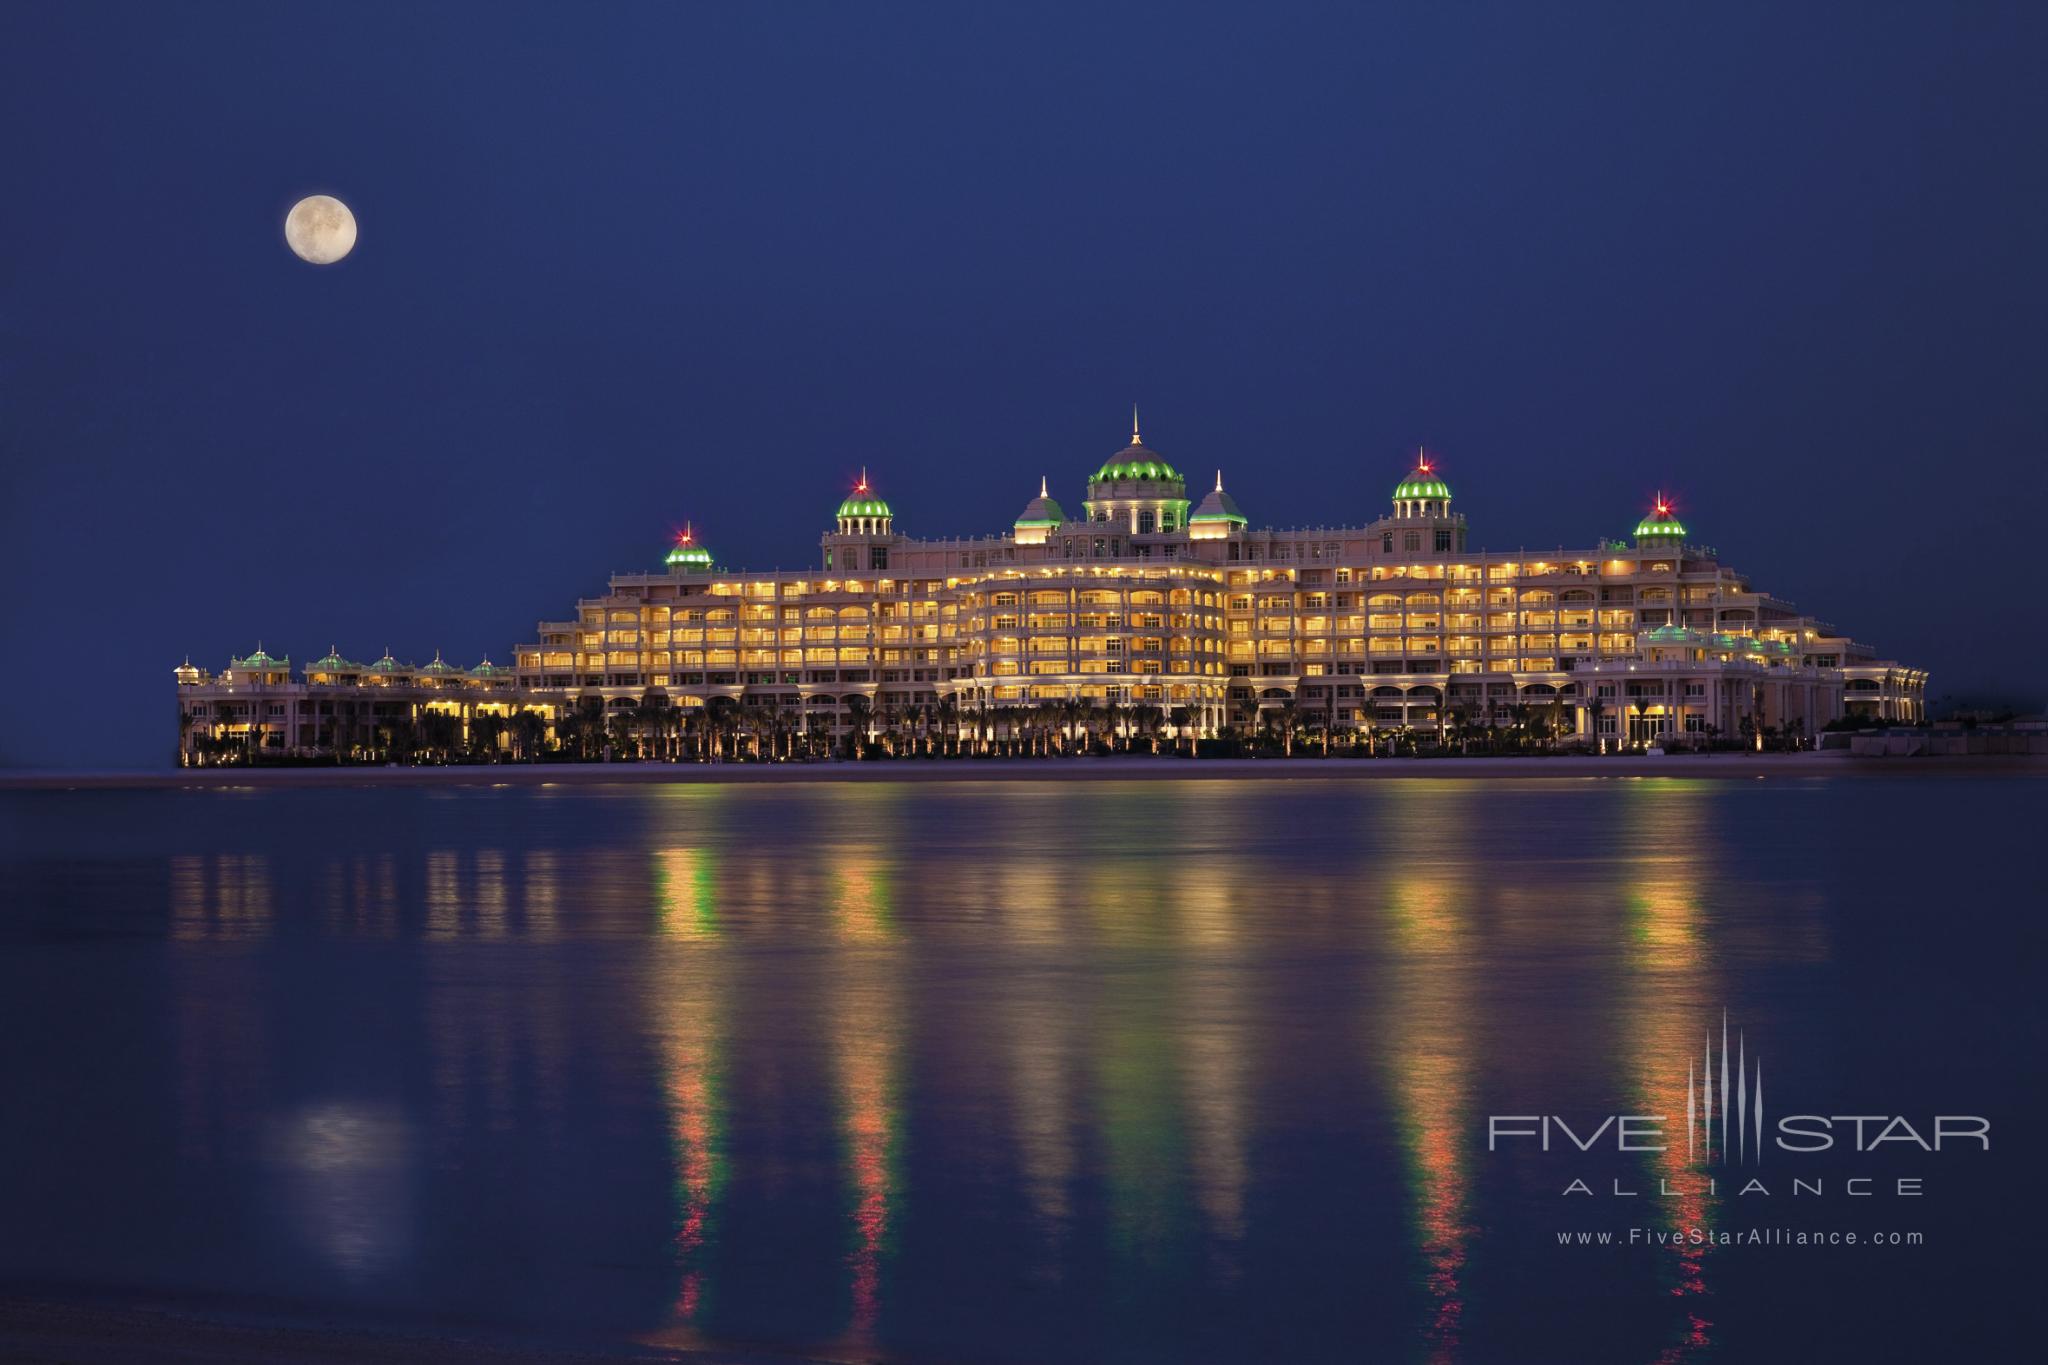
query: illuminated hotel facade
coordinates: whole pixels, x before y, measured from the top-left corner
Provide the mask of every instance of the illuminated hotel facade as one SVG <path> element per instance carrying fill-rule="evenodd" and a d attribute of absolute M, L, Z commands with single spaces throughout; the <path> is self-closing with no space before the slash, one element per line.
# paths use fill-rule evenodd
<path fill-rule="evenodd" d="M 1141 441 L 1134 418 L 1131 441 L 1090 476 L 1078 513 L 1066 511 L 1042 482 L 1006 534 L 941 540 L 908 537 L 865 476 L 837 508 L 813 571 L 729 571 L 687 530 L 655 571 L 623 574 L 513 650 L 510 665 L 354 663 L 334 652 L 299 669 L 259 651 L 215 675 L 187 665 L 177 671 L 188 755 L 193 733 L 241 733 L 272 751 L 319 753 L 347 747 L 382 714 L 446 715 L 466 730 L 477 716 L 535 710 L 552 725 L 586 698 L 601 698 L 609 715 L 654 705 L 693 708 L 724 696 L 782 717 L 801 734 L 878 732 L 904 715 L 941 716 L 962 738 L 996 738 L 1023 709 L 1068 703 L 1155 709 L 1165 734 L 1210 737 L 1259 728 L 1277 716 L 1333 732 L 1437 732 L 1501 722 L 1532 707 L 1544 708 L 1567 738 L 1588 745 L 1683 743 L 1772 732 L 1812 735 L 1845 713 L 1913 723 L 1925 719 L 1925 673 L 1895 663 L 1762 589 L 1697 542 L 1661 497 L 1628 539 L 1539 553 L 1474 550 L 1448 484 L 1422 455 L 1393 490 L 1389 512 L 1364 526 L 1256 530 L 1218 477 L 1197 500 L 1180 471 Z"/>

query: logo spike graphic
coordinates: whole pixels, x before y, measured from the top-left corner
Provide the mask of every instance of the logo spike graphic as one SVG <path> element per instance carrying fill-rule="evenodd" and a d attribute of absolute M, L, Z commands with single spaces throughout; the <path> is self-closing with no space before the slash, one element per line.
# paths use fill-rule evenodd
<path fill-rule="evenodd" d="M 1688 1077 L 1686 1091 L 1688 1138 L 1688 1162 L 1695 1160 L 1695 1129 L 1696 1097 L 1694 1089 L 1695 1068 L 1693 1062 L 1688 1059 Z"/>
<path fill-rule="evenodd" d="M 1739 1162 L 1747 1163 L 1747 1083 L 1746 1060 L 1746 1034 L 1738 1031 L 1738 1055 L 1736 1105 L 1736 1118 L 1738 1157 Z"/>
<path fill-rule="evenodd" d="M 1721 1067 L 1720 1072 L 1721 1094 L 1721 1119 L 1722 1123 L 1721 1144 L 1721 1160 L 1725 1164 L 1728 1141 L 1728 1114 L 1730 1094 L 1730 1076 L 1727 1060 L 1727 1017 L 1724 1009 L 1721 1043 Z"/>
<path fill-rule="evenodd" d="M 1703 1068 L 1700 1080 L 1705 1132 L 1705 1158 L 1711 1160 L 1713 1149 L 1713 1093 L 1712 1084 L 1713 1064 L 1712 1037 L 1710 1029 L 1706 1034 Z"/>
<path fill-rule="evenodd" d="M 1753 1108 L 1753 1115 L 1755 1127 L 1755 1152 L 1759 1165 L 1764 1146 L 1763 1138 L 1764 1115 L 1761 1076 L 1761 1067 L 1760 1062 L 1754 1074 L 1755 1094 Z"/>

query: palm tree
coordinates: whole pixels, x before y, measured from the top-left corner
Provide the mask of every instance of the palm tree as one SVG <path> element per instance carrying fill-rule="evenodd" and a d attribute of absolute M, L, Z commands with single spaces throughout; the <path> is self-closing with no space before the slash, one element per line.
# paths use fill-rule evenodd
<path fill-rule="evenodd" d="M 547 725 L 545 719 L 536 711 L 522 707 L 513 713 L 510 719 L 510 726 L 515 752 L 522 759 L 531 763 L 545 741 Z"/>
<path fill-rule="evenodd" d="M 738 724 L 739 703 L 730 695 L 719 695 L 708 699 L 703 710 L 704 739 L 713 762 L 725 759 L 725 738 Z"/>
<path fill-rule="evenodd" d="M 870 735 L 870 727 L 873 710 L 873 699 L 866 694 L 857 692 L 847 695 L 844 699 L 849 718 L 849 739 L 853 747 L 853 756 L 857 759 L 865 759 Z"/>
<path fill-rule="evenodd" d="M 485 711 L 473 717 L 470 726 L 471 748 L 494 762 L 498 760 L 504 740 L 509 728 L 509 721 L 504 715 Z"/>
<path fill-rule="evenodd" d="M 649 691 L 643 694 L 631 713 L 634 727 L 645 740 L 648 757 L 658 756 L 661 748 L 660 739 L 667 727 L 672 707 L 666 694 Z"/>
<path fill-rule="evenodd" d="M 1143 740 L 1149 752 L 1156 755 L 1158 751 L 1158 739 L 1165 720 L 1165 713 L 1161 707 L 1147 703 L 1141 703 L 1131 708 L 1131 725 L 1135 738 Z"/>
<path fill-rule="evenodd" d="M 1284 756 L 1291 757 L 1293 740 L 1296 731 L 1300 724 L 1299 706 L 1295 698 L 1291 695 L 1282 700 L 1271 714 L 1271 722 L 1280 734 Z"/>
<path fill-rule="evenodd" d="M 224 753 L 228 748 L 230 729 L 235 712 L 236 703 L 225 701 L 217 701 L 214 706 L 216 727 L 215 740 L 220 751 Z"/>
<path fill-rule="evenodd" d="M 1071 752 L 1079 727 L 1084 724 L 1092 705 L 1089 701 L 1075 696 L 1071 696 L 1057 704 L 1057 724 L 1060 730 L 1061 748 L 1062 753 Z"/>
<path fill-rule="evenodd" d="M 1449 708 L 1448 715 L 1451 731 L 1455 734 L 1461 754 L 1469 753 L 1469 745 L 1473 719 L 1472 709 L 1467 703 L 1457 703 Z"/>
<path fill-rule="evenodd" d="M 412 715 L 394 712 L 379 719 L 377 726 L 379 745 L 387 762 L 404 762 L 410 760 L 418 744 L 418 728 Z"/>
<path fill-rule="evenodd" d="M 601 753 L 605 739 L 605 702 L 601 696 L 585 695 L 578 698 L 568 718 L 570 733 L 574 735 L 579 757 L 586 761 Z"/>

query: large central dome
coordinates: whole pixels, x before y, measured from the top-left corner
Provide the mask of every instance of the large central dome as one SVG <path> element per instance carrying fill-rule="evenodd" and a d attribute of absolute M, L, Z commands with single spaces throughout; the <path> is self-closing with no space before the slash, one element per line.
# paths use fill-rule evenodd
<path fill-rule="evenodd" d="M 1183 475 L 1155 451 L 1143 444 L 1134 407 L 1130 444 L 1107 460 L 1090 479 L 1091 484 L 1111 482 L 1163 482 L 1184 485 Z"/>

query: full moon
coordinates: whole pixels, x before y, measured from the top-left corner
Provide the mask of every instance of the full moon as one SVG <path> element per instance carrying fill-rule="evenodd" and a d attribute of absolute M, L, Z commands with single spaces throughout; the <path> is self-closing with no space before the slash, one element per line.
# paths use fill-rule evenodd
<path fill-rule="evenodd" d="M 292 207 L 285 221 L 285 238 L 291 250 L 302 259 L 316 265 L 332 264 L 346 257 L 356 243 L 357 227 L 354 215 L 344 203 L 328 195 L 313 195 L 301 200 Z"/>

